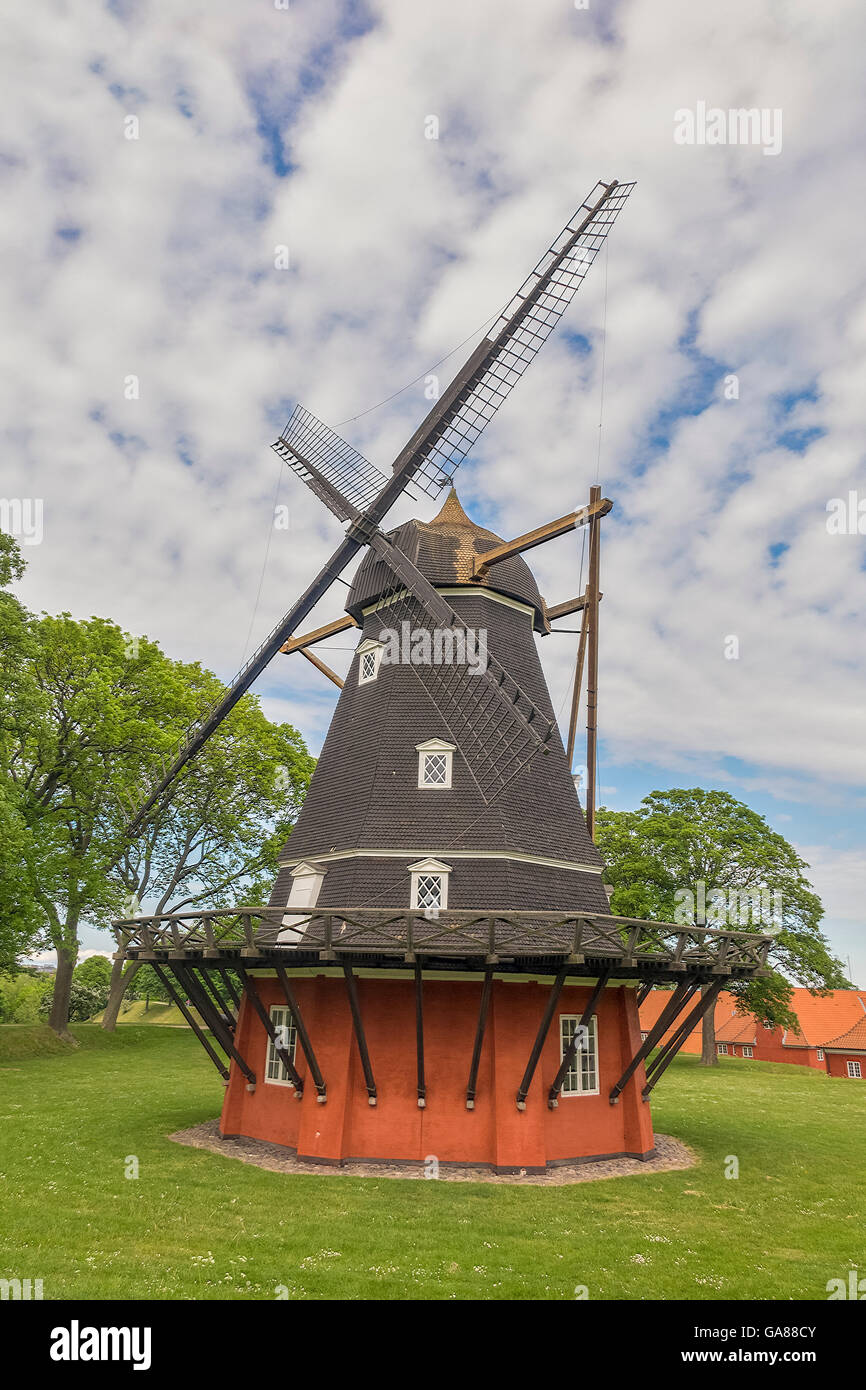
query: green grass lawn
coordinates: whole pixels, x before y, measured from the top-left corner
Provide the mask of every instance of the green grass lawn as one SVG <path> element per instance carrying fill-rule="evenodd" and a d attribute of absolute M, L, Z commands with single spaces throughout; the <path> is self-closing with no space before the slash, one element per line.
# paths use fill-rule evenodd
<path fill-rule="evenodd" d="M 188 1026 L 180 1010 L 175 1004 L 158 1001 L 149 1001 L 143 1000 L 124 1001 L 118 1020 L 118 1025 L 138 1024 L 151 1025 L 168 1025 L 186 1028 Z M 102 1011 L 93 1016 L 91 1022 L 100 1023 L 102 1018 Z M 194 1009 L 190 1011 L 198 1020 L 199 1016 Z"/>
<path fill-rule="evenodd" d="M 866 1273 L 864 1127 L 866 1085 L 823 1077 L 804 1068 L 727 1059 L 708 1072 L 689 1056 L 677 1059 L 655 1091 L 655 1127 L 688 1142 L 702 1159 L 688 1171 L 554 1188 L 274 1174 L 169 1142 L 166 1134 L 216 1116 L 224 1093 L 213 1067 L 191 1035 L 166 1028 L 127 1026 L 108 1036 L 94 1025 L 79 1025 L 77 1050 L 60 1043 L 43 1028 L 0 1027 L 0 1277 L 43 1278 L 45 1298 L 273 1299 L 280 1284 L 298 1298 L 572 1299 L 576 1285 L 587 1285 L 590 1299 L 826 1299 L 825 1283 L 857 1266 Z M 139 1158 L 139 1179 L 123 1177 L 128 1154 Z M 723 1176 L 728 1155 L 739 1158 L 739 1179 Z"/>

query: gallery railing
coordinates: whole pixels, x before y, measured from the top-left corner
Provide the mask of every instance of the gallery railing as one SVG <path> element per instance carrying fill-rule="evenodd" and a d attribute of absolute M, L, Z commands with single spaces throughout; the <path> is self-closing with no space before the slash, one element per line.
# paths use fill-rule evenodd
<path fill-rule="evenodd" d="M 140 959 L 152 956 L 199 956 L 205 959 L 235 953 L 243 957 L 302 955 L 329 961 L 356 955 L 396 957 L 411 961 L 418 957 L 477 958 L 479 962 L 554 957 L 565 963 L 607 958 L 624 967 L 641 963 L 674 971 L 699 969 L 716 974 L 750 973 L 765 967 L 773 936 L 741 930 L 663 923 L 599 914 L 550 911 L 479 912 L 472 910 L 440 910 L 437 914 L 409 909 L 327 908 L 310 915 L 275 907 L 240 907 L 138 917 L 113 923 L 120 954 Z"/>

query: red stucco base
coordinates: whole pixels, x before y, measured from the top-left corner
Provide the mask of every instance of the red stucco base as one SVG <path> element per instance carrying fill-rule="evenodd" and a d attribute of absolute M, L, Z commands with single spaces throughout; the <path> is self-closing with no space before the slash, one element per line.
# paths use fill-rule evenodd
<path fill-rule="evenodd" d="M 515 1098 L 550 991 L 550 983 L 494 981 L 474 1110 L 466 1110 L 466 1089 L 481 996 L 481 981 L 424 980 L 424 1039 L 427 1104 L 424 1110 L 417 1105 L 414 981 L 358 976 L 359 1001 L 378 1093 L 377 1107 L 369 1106 L 342 976 L 295 977 L 292 984 L 327 1087 L 327 1104 L 319 1104 L 301 1047 L 297 1046 L 296 1067 L 306 1083 L 300 1103 L 290 1087 L 265 1082 L 266 1034 L 252 1007 L 243 999 L 237 1033 L 239 1050 L 256 1074 L 257 1086 L 251 1094 L 243 1075 L 233 1063 L 220 1124 L 222 1135 L 255 1138 L 287 1146 L 303 1158 L 329 1163 L 351 1160 L 421 1161 L 433 1155 L 442 1163 L 481 1164 L 500 1170 L 539 1170 L 559 1162 L 615 1156 L 652 1157 L 654 1145 L 649 1106 L 639 1096 L 646 1076 L 641 1064 L 614 1107 L 608 1094 L 641 1043 L 634 988 L 607 988 L 598 1009 L 599 1095 L 562 1097 L 556 1110 L 547 1108 L 547 1091 L 560 1065 L 558 1014 L 581 1014 L 592 987 L 565 987 L 523 1111 L 517 1109 Z M 285 1003 L 276 978 L 258 976 L 256 985 L 266 1006 Z"/>

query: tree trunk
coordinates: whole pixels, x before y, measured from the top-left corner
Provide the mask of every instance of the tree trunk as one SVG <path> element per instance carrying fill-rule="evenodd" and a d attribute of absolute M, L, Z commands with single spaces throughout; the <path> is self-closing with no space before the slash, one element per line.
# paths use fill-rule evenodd
<path fill-rule="evenodd" d="M 73 973 L 77 958 L 77 949 L 71 953 L 65 949 L 57 948 L 57 963 L 52 1004 L 49 1020 L 49 1026 L 62 1040 L 76 1042 L 68 1028 L 71 986 Z"/>
<path fill-rule="evenodd" d="M 715 1007 L 711 1006 L 703 1016 L 702 1029 L 702 1042 L 701 1065 L 706 1066 L 718 1066 L 718 1058 L 715 1033 Z M 710 986 L 706 985 L 702 987 L 702 997 L 706 996 Z"/>
<path fill-rule="evenodd" d="M 128 987 L 140 968 L 141 962 L 132 961 L 114 960 L 112 966 L 112 972 L 108 1002 L 103 1013 L 102 1027 L 107 1031 L 114 1031 L 116 1026 L 121 1003 Z"/>

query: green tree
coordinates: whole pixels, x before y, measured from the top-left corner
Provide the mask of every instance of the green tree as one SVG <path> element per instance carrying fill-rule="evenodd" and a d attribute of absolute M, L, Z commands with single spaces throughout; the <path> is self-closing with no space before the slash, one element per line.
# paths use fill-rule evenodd
<path fill-rule="evenodd" d="M 24 1024 L 37 1022 L 39 1018 L 40 1006 L 45 996 L 51 994 L 53 983 L 52 978 L 44 972 L 32 970 L 0 976 L 0 1023 L 13 1023 Z"/>
<path fill-rule="evenodd" d="M 735 905 L 735 917 L 722 924 L 732 928 L 775 932 L 768 976 L 729 983 L 739 1009 L 790 1027 L 797 1022 L 791 1009 L 792 981 L 817 993 L 847 985 L 841 962 L 834 957 L 820 928 L 823 906 L 804 873 L 809 867 L 783 837 L 772 830 L 765 818 L 725 792 L 678 789 L 648 794 L 634 812 L 600 810 L 597 819 L 597 844 L 606 867 L 606 881 L 612 885 L 611 910 L 619 915 L 673 922 L 691 921 L 713 925 L 712 908 L 723 901 Z M 713 1010 L 704 1015 L 702 1061 L 707 1065 L 717 1064 Z M 742 911 L 744 901 L 749 910 L 757 903 L 771 906 L 771 920 Z M 703 915 L 701 903 L 711 904 L 711 912 Z"/>
<path fill-rule="evenodd" d="M 218 904 L 233 893 L 259 892 L 305 791 L 312 764 L 298 733 L 288 725 L 270 725 L 252 695 L 243 698 L 178 785 L 176 796 L 132 846 L 124 836 L 130 799 L 155 773 L 189 726 L 220 692 L 220 682 L 199 666 L 170 661 L 151 640 L 131 638 L 110 621 L 98 618 L 77 622 L 67 614 L 26 619 L 20 638 L 21 667 L 2 711 L 3 772 L 16 830 L 14 911 L 32 928 L 35 919 L 40 937 L 57 951 L 57 970 L 49 1023 L 60 1036 L 66 1036 L 81 923 L 107 927 L 113 918 L 128 916 L 145 893 L 156 897 L 154 911 L 194 903 L 207 893 Z"/>
<path fill-rule="evenodd" d="M 27 692 L 32 690 L 25 674 L 32 651 L 30 616 L 18 600 L 7 591 L 10 583 L 22 576 L 24 566 L 17 543 L 12 536 L 0 532 L 0 973 L 18 971 L 18 959 L 35 945 L 39 936 L 40 910 L 28 890 L 20 869 L 29 837 L 19 789 L 10 777 L 10 764 L 14 743 L 11 726 L 13 720 L 27 717 Z"/>

